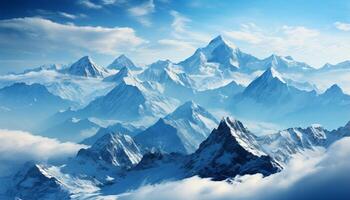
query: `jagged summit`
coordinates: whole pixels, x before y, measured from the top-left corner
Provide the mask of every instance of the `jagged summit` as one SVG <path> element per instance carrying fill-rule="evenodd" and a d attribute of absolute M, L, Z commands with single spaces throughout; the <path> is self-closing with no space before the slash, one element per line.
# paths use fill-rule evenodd
<path fill-rule="evenodd" d="M 256 140 L 255 136 L 251 133 L 249 131 L 240 121 L 235 119 L 231 119 L 228 117 L 222 119 L 217 130 L 224 130 L 228 128 L 230 130 L 228 131 L 214 132 L 220 134 L 224 134 L 223 138 L 224 137 L 227 138 L 227 137 L 232 139 L 232 137 L 246 150 L 255 155 L 258 156 L 266 155 L 260 148 Z"/>
<path fill-rule="evenodd" d="M 93 62 L 89 56 L 84 56 L 70 66 L 67 70 L 68 74 L 75 75 L 75 76 L 94 77 L 94 78 L 99 77 L 104 77 L 107 73 L 108 75 L 108 71 L 102 67 L 98 66 Z"/>
<path fill-rule="evenodd" d="M 185 60 L 179 63 L 179 65 L 183 66 L 185 70 L 189 73 L 209 73 L 213 71 L 213 64 L 219 65 L 220 70 L 224 71 L 226 70 L 233 71 L 239 69 L 240 65 L 241 58 L 245 57 L 246 55 L 240 51 L 228 42 L 223 39 L 222 36 L 218 36 L 210 41 L 207 46 L 197 49 L 193 55 Z"/>
<path fill-rule="evenodd" d="M 240 121 L 236 120 L 232 120 L 226 116 L 219 124 L 218 128 L 214 129 L 207 139 L 203 142 L 195 153 L 191 155 L 191 159 L 187 165 L 194 173 L 202 177 L 211 177 L 216 180 L 223 180 L 229 177 L 233 177 L 240 174 L 251 174 L 260 173 L 266 176 L 281 170 L 279 166 L 272 158 L 262 151 L 262 149 L 258 144 L 255 136 L 246 129 Z"/>
<path fill-rule="evenodd" d="M 136 67 L 136 66 L 128 57 L 123 54 L 121 55 L 117 58 L 109 65 L 108 66 L 107 68 L 109 69 L 113 69 L 120 70 L 125 67 L 130 69 L 131 70 L 137 70 L 140 68 Z"/>
<path fill-rule="evenodd" d="M 308 71 L 313 70 L 313 68 L 305 63 L 296 61 L 290 56 L 285 56 L 285 57 L 274 54 L 272 54 L 272 55 L 266 58 L 261 61 L 265 69 L 270 67 L 274 67 L 276 69 L 280 71 L 286 72 L 291 71 Z"/>

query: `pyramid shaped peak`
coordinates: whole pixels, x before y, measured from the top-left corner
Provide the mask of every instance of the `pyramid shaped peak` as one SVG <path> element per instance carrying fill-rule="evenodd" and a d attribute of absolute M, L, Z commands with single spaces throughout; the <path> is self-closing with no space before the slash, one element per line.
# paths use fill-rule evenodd
<path fill-rule="evenodd" d="M 210 47 L 215 48 L 221 45 L 224 45 L 228 47 L 234 47 L 234 45 L 229 42 L 222 37 L 223 36 L 219 35 L 218 36 L 211 40 L 208 45 L 207 47 Z"/>
<path fill-rule="evenodd" d="M 170 117 L 174 117 L 179 118 L 185 116 L 192 116 L 193 112 L 198 112 L 196 111 L 204 110 L 195 103 L 196 102 L 190 101 L 188 101 L 183 104 L 179 106 L 175 109 L 176 110 L 167 116 Z"/>
<path fill-rule="evenodd" d="M 267 69 L 260 77 L 262 77 L 266 80 L 277 79 L 284 83 L 286 83 L 282 77 L 282 76 L 275 68 L 271 67 Z"/>
<path fill-rule="evenodd" d="M 190 101 L 185 102 L 182 106 L 181 104 L 181 107 L 192 108 L 198 107 L 198 105 L 192 100 Z"/>
<path fill-rule="evenodd" d="M 213 40 L 212 38 L 212 42 L 219 41 L 224 42 L 224 40 L 222 36 L 223 35 L 220 35 L 216 36 Z"/>
<path fill-rule="evenodd" d="M 328 93 L 332 93 L 333 94 L 338 93 L 343 94 L 343 90 L 338 86 L 340 85 L 334 84 L 332 86 L 328 88 L 325 92 L 325 94 Z"/>
<path fill-rule="evenodd" d="M 74 63 L 74 64 L 79 63 L 89 64 L 89 63 L 93 64 L 93 62 L 91 58 L 89 57 L 91 56 L 86 56 L 88 55 L 81 57 L 79 60 Z"/>
<path fill-rule="evenodd" d="M 121 54 L 117 59 L 129 59 L 125 54 Z"/>
<path fill-rule="evenodd" d="M 108 67 L 110 69 L 114 69 L 119 70 L 124 67 L 126 67 L 132 70 L 137 68 L 133 62 L 126 56 L 126 55 L 122 54 L 114 60 Z"/>
<path fill-rule="evenodd" d="M 179 106 L 171 113 L 164 118 L 167 119 L 184 119 L 193 120 L 197 120 L 201 119 L 197 117 L 201 116 L 211 120 L 215 122 L 217 122 L 217 119 L 210 113 L 204 108 L 192 101 L 188 101 L 183 104 Z"/>

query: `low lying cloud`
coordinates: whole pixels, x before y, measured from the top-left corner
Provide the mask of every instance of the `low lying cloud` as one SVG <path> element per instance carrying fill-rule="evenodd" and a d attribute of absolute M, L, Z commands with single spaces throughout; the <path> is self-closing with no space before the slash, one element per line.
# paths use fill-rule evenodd
<path fill-rule="evenodd" d="M 87 146 L 68 142 L 62 143 L 55 139 L 48 138 L 40 136 L 33 135 L 27 132 L 18 131 L 2 130 L 0 128 L 0 139 L 1 143 L 0 148 L 0 176 L 4 175 L 8 175 L 16 171 L 17 168 L 24 163 L 28 161 L 40 161 L 38 162 L 56 161 L 61 160 L 76 154 L 78 150 Z"/>
<path fill-rule="evenodd" d="M 350 168 L 350 138 L 344 138 L 333 145 L 324 153 L 323 149 L 308 153 L 303 156 L 297 156 L 293 158 L 285 170 L 279 173 L 263 178 L 261 174 L 244 176 L 236 178 L 231 185 L 226 182 L 214 182 L 207 179 L 203 179 L 195 177 L 175 182 L 166 183 L 154 186 L 145 186 L 134 192 L 122 195 L 117 199 L 147 199 L 151 196 L 154 199 L 201 199 L 205 200 L 214 199 L 265 200 L 296 199 L 300 200 L 321 199 L 348 199 L 350 192 L 350 176 L 348 172 Z"/>
<path fill-rule="evenodd" d="M 35 52 L 44 52 L 57 51 L 70 52 L 75 51 L 94 52 L 113 55 L 123 52 L 127 49 L 132 49 L 146 42 L 146 41 L 136 35 L 134 30 L 132 28 L 124 27 L 118 27 L 110 28 L 98 26 L 79 26 L 72 24 L 61 24 L 50 20 L 37 17 L 27 17 L 23 18 L 17 18 L 2 20 L 0 20 L 0 45 L 2 50 L 21 49 L 22 51 Z"/>

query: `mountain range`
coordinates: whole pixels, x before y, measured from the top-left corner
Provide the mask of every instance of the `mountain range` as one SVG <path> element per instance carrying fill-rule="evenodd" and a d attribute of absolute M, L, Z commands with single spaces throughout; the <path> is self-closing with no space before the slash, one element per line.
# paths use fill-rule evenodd
<path fill-rule="evenodd" d="M 321 147 L 326 148 L 335 141 L 343 137 L 349 136 L 349 123 L 343 127 L 333 131 L 329 131 L 319 126 L 314 125 L 307 128 L 290 128 L 277 133 L 263 136 L 258 136 L 250 132 L 240 121 L 227 117 L 222 119 L 219 124 L 199 146 L 193 153 L 185 154 L 171 152 L 167 153 L 154 149 L 143 153 L 131 136 L 118 133 L 106 133 L 87 149 L 80 149 L 75 158 L 69 159 L 65 165 L 59 166 L 40 164 L 28 164 L 14 176 L 7 192 L 10 196 L 27 199 L 43 199 L 50 198 L 57 199 L 61 198 L 65 199 L 73 196 L 83 198 L 87 196 L 94 197 L 100 197 L 118 194 L 137 188 L 145 184 L 153 184 L 171 180 L 180 180 L 191 176 L 208 177 L 215 181 L 228 180 L 238 175 L 253 174 L 259 173 L 266 177 L 282 170 L 290 157 L 303 151 Z"/>
<path fill-rule="evenodd" d="M 274 54 L 266 58 L 259 58 L 244 52 L 219 35 L 184 60 L 176 63 L 169 60 L 160 60 L 145 66 L 139 66 L 123 54 L 106 67 L 95 64 L 89 56 L 85 56 L 69 65 L 45 65 L 16 74 L 0 75 L 0 128 L 31 131 L 42 136 L 53 138 L 66 142 L 73 142 L 88 145 L 78 151 L 75 156 L 60 163 L 46 162 L 30 162 L 25 164 L 20 171 L 8 177 L 0 179 L 8 184 L 5 195 L 10 198 L 29 199 L 95 199 L 113 196 L 137 189 L 145 185 L 185 179 L 196 176 L 216 181 L 231 181 L 237 176 L 260 173 L 264 177 L 282 171 L 294 155 L 322 148 L 326 149 L 333 143 L 341 138 L 350 136 L 350 97 L 347 86 L 342 78 L 333 78 L 341 73 L 345 77 L 350 71 L 349 60 L 335 65 L 327 64 L 318 70 L 305 63 L 294 60 L 291 56 L 279 56 Z M 265 129 L 262 125 L 275 125 L 281 128 L 265 135 Z M 255 124 L 259 129 L 250 131 Z M 323 82 L 322 77 L 327 77 L 327 82 Z"/>

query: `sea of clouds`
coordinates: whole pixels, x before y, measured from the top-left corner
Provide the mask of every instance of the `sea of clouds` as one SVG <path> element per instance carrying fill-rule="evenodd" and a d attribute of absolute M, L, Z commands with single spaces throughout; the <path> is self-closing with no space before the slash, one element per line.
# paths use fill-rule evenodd
<path fill-rule="evenodd" d="M 215 199 L 226 200 L 285 200 L 330 200 L 334 199 L 339 200 L 348 200 L 350 196 L 350 138 L 345 138 L 333 144 L 329 149 L 317 149 L 313 151 L 307 152 L 303 155 L 295 156 L 284 170 L 279 173 L 264 178 L 261 174 L 252 175 L 248 175 L 236 178 L 231 184 L 223 181 L 219 182 L 215 182 L 208 179 L 203 179 L 198 177 L 194 177 L 179 181 L 160 184 L 153 186 L 149 185 L 132 192 L 126 193 L 116 197 L 116 199 L 127 200 L 136 199 L 145 200 L 151 197 L 154 200 L 176 200 L 181 199 L 194 200 L 198 199 L 203 200 L 211 200 Z"/>
<path fill-rule="evenodd" d="M 69 142 L 65 142 L 63 143 L 55 139 L 34 135 L 28 132 L 7 130 L 0 130 L 0 176 L 6 176 L 10 175 L 15 172 L 25 163 L 29 161 L 40 162 L 58 162 L 76 154 L 79 149 L 80 149 L 86 146 Z"/>

